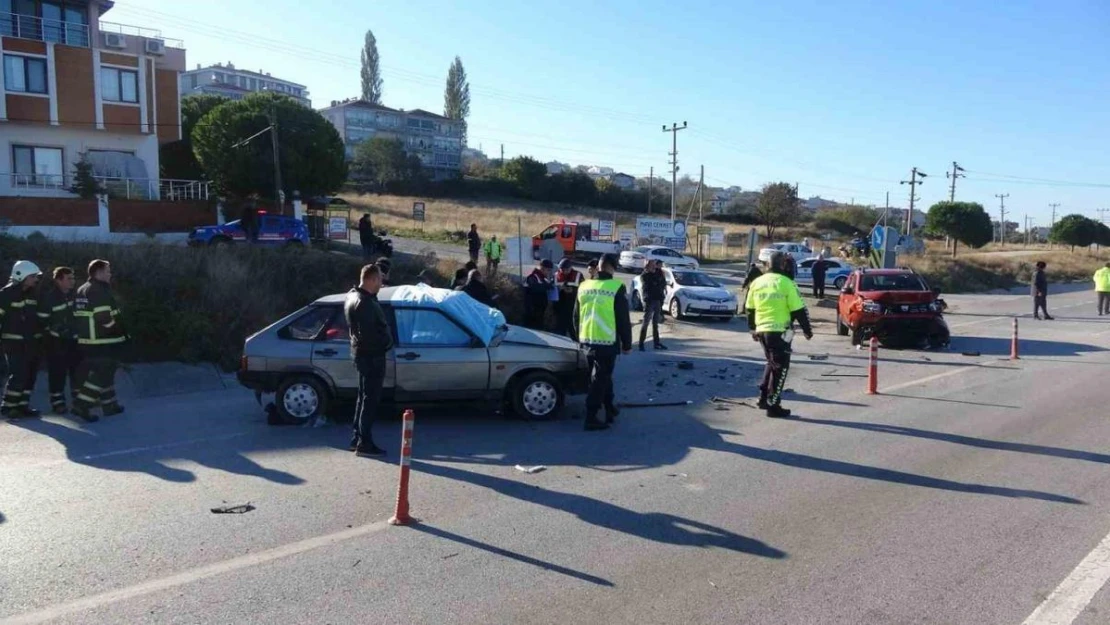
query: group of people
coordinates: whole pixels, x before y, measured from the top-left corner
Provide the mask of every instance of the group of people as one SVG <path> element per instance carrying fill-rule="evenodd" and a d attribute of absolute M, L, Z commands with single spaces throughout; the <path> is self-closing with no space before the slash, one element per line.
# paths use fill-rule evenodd
<path fill-rule="evenodd" d="M 1031 284 L 1031 293 L 1034 305 L 1034 319 L 1041 320 L 1054 320 L 1047 310 L 1048 282 L 1046 271 L 1047 264 L 1043 261 L 1037 261 Z M 1110 315 L 1110 261 L 1093 274 L 1092 280 L 1095 286 L 1097 312 L 1099 316 Z"/>
<path fill-rule="evenodd" d="M 476 224 L 471 224 L 467 237 L 470 262 L 474 264 L 476 269 L 480 254 L 484 255 L 486 263 L 486 275 L 492 279 L 496 274 L 505 251 L 504 247 L 498 239 L 496 235 L 492 235 L 488 241 L 483 242 Z"/>
<path fill-rule="evenodd" d="M 13 266 L 9 281 L 0 291 L 0 338 L 7 370 L 7 383 L 0 408 L 0 414 L 10 419 L 34 418 L 42 414 L 31 405 L 31 398 L 41 364 L 45 358 L 48 370 L 48 390 L 52 413 L 61 415 L 68 411 L 87 422 L 95 422 L 100 418 L 92 412 L 99 406 L 104 417 L 118 414 L 124 411 L 116 397 L 114 377 L 119 357 L 118 350 L 129 338 L 120 319 L 120 310 L 111 288 L 111 265 L 107 260 L 97 259 L 88 264 L 86 282 L 76 289 L 76 273 L 71 267 L 56 267 L 48 280 L 34 262 L 20 259 Z M 66 391 L 67 380 L 72 394 L 72 409 L 67 408 Z"/>

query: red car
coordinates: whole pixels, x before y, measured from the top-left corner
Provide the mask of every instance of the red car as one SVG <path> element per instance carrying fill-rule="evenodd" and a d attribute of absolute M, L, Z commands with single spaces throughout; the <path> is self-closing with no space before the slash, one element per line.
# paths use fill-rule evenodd
<path fill-rule="evenodd" d="M 874 336 L 886 345 L 917 346 L 924 344 L 931 348 L 941 348 L 949 345 L 950 333 L 942 314 L 945 305 L 938 299 L 939 290 L 931 289 L 923 277 L 909 269 L 858 269 L 850 275 L 839 297 L 837 312 L 837 329 L 840 336 L 851 335 L 853 345 L 858 345 Z"/>

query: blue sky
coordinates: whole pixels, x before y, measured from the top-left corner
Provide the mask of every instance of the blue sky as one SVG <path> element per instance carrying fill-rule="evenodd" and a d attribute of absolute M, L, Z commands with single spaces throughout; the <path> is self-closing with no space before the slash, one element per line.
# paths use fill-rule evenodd
<path fill-rule="evenodd" d="M 997 215 L 997 193 L 1008 193 L 1007 210 L 1020 221 L 1025 213 L 1047 226 L 1051 202 L 1060 202 L 1060 214 L 1110 207 L 1110 71 L 1110 4 L 1102 0 L 905 2 L 873 0 L 688 2 L 631 1 L 538 3 L 500 0 L 467 3 L 408 0 L 333 0 L 327 3 L 282 0 L 120 0 L 104 20 L 155 28 L 186 42 L 190 66 L 227 61 L 308 85 L 316 108 L 359 93 L 359 53 L 366 28 L 375 32 L 384 70 L 384 104 L 442 112 L 444 78 L 454 55 L 461 55 L 471 82 L 470 144 L 495 156 L 503 142 L 507 156 L 526 154 L 545 160 L 604 165 L 638 176 L 666 172 L 670 139 L 662 124 L 687 121 L 691 129 L 678 133 L 681 172 L 694 175 L 704 164 L 708 183 L 753 188 L 776 179 L 800 183 L 802 195 L 881 205 L 888 190 L 892 205 L 905 207 L 911 166 L 930 174 L 920 192 L 923 207 L 948 197 L 945 171 L 955 159 L 969 171 L 957 186 L 957 199 L 979 201 Z"/>

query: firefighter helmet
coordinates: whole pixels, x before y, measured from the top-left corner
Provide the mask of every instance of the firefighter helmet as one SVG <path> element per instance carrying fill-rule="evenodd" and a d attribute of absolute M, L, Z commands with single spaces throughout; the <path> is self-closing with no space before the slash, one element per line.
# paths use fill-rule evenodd
<path fill-rule="evenodd" d="M 18 260 L 13 266 L 10 279 L 14 282 L 22 282 L 27 278 L 31 276 L 41 275 L 41 271 L 37 265 L 31 261 L 25 260 Z"/>

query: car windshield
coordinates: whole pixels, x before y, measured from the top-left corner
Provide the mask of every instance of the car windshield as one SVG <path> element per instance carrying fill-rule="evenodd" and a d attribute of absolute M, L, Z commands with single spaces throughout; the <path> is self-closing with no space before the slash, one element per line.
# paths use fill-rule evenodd
<path fill-rule="evenodd" d="M 634 251 L 638 253 L 644 254 L 652 252 L 652 248 L 643 246 L 640 247 L 636 248 Z"/>
<path fill-rule="evenodd" d="M 681 286 L 696 287 L 720 287 L 720 284 L 714 280 L 709 275 L 699 272 L 674 272 L 673 274 L 676 282 Z"/>
<path fill-rule="evenodd" d="M 926 291 L 927 289 L 919 276 L 912 274 L 874 275 L 864 274 L 861 279 L 861 285 L 860 290 L 865 291 Z"/>

